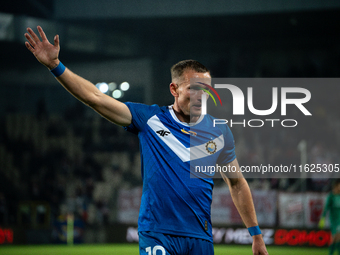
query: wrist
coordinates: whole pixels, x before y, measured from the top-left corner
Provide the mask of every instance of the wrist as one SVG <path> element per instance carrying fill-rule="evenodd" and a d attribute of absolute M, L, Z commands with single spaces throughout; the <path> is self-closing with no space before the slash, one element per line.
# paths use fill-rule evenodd
<path fill-rule="evenodd" d="M 47 68 L 51 71 L 53 69 L 54 69 L 59 65 L 60 61 L 61 60 L 57 59 L 53 61 L 48 65 L 47 64 Z"/>
<path fill-rule="evenodd" d="M 253 235 L 252 237 L 253 241 L 262 240 L 263 239 L 262 234 L 257 234 L 259 235 Z"/>
<path fill-rule="evenodd" d="M 50 70 L 51 73 L 56 77 L 57 77 L 61 76 L 64 72 L 66 68 L 63 64 L 63 63 L 59 61 L 59 64 L 54 68 Z"/>
<path fill-rule="evenodd" d="M 252 237 L 257 236 L 261 236 L 261 234 L 262 234 L 260 229 L 258 225 L 257 226 L 249 227 L 248 229 L 249 233 Z"/>

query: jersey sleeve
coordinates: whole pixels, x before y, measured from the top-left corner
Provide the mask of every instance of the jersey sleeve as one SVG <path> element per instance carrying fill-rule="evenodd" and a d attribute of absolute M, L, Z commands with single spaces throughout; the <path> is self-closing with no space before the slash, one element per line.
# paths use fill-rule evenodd
<path fill-rule="evenodd" d="M 125 104 L 127 105 L 131 113 L 132 117 L 132 121 L 130 125 L 129 126 L 125 126 L 124 129 L 135 134 L 137 134 L 144 129 L 145 126 L 149 118 L 155 114 L 161 109 L 158 105 L 147 105 L 139 103 L 126 102 Z"/>
<path fill-rule="evenodd" d="M 224 146 L 223 150 L 219 156 L 218 161 L 219 164 L 227 164 L 231 162 L 236 158 L 235 149 L 234 138 L 232 133 L 230 129 L 226 124 L 225 126 L 227 127 L 223 130 L 222 130 L 224 137 Z"/>

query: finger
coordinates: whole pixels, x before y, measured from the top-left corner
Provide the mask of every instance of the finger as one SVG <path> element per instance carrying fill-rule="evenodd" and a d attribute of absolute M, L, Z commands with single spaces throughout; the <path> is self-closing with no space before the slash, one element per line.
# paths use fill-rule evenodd
<path fill-rule="evenodd" d="M 36 43 L 40 41 L 39 37 L 37 36 L 31 28 L 27 28 L 28 33 L 29 33 L 32 38 Z"/>
<path fill-rule="evenodd" d="M 25 45 L 29 51 L 30 50 L 33 54 L 34 48 L 29 44 L 31 43 L 25 42 Z"/>
<path fill-rule="evenodd" d="M 59 35 L 56 35 L 54 38 L 54 45 L 55 47 L 59 47 Z"/>
<path fill-rule="evenodd" d="M 28 33 L 23 34 L 25 35 L 25 37 L 28 41 L 30 45 L 34 47 L 36 44 L 35 42 Z"/>
<path fill-rule="evenodd" d="M 43 30 L 39 25 L 37 28 L 41 38 L 43 39 L 41 40 L 47 40 L 48 42 L 48 40 Z"/>

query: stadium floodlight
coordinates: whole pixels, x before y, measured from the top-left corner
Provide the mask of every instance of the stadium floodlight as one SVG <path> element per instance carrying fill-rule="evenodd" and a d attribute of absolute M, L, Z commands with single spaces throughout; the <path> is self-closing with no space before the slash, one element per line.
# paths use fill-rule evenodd
<path fill-rule="evenodd" d="M 117 89 L 113 91 L 112 96 L 113 98 L 118 99 L 122 97 L 123 96 L 123 92 L 121 90 Z"/>
<path fill-rule="evenodd" d="M 130 86 L 128 82 L 124 82 L 120 84 L 120 89 L 123 91 L 127 91 L 128 90 Z"/>
<path fill-rule="evenodd" d="M 114 91 L 117 87 L 117 84 L 115 82 L 111 82 L 108 84 L 109 88 L 110 91 Z"/>
<path fill-rule="evenodd" d="M 99 83 L 97 83 L 96 86 L 102 93 L 106 93 L 108 91 L 109 87 L 107 83 L 103 82 Z"/>

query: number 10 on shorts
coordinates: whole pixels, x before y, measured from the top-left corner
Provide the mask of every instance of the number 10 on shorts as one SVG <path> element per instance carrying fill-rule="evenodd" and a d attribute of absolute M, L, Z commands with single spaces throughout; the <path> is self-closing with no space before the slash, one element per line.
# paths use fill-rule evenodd
<path fill-rule="evenodd" d="M 157 245 L 152 248 L 154 249 L 151 249 L 151 246 L 146 248 L 146 253 L 147 251 L 148 255 L 157 255 L 157 252 L 158 250 L 162 252 L 161 255 L 166 255 L 165 249 L 161 246 L 159 245 Z M 151 252 L 152 250 L 152 254 Z"/>

